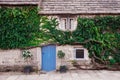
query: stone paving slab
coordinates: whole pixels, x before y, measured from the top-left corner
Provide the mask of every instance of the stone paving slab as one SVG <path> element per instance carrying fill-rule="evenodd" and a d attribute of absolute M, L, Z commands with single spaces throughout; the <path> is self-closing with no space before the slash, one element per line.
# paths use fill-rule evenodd
<path fill-rule="evenodd" d="M 17 75 L 14 75 L 9 77 L 5 80 L 16 80 L 19 76 L 20 75 L 15 76 Z"/>
<path fill-rule="evenodd" d="M 45 74 L 40 74 L 34 73 L 27 75 L 29 74 L 19 73 L 13 73 L 15 72 L 11 73 L 0 73 L 0 80 L 120 80 L 120 71 L 114 71 L 98 70 L 71 70 L 73 71 L 68 71 L 67 73 L 51 72 L 49 72 Z"/>
<path fill-rule="evenodd" d="M 1 77 L 0 75 L 0 80 L 6 80 L 9 76 L 2 75 Z"/>

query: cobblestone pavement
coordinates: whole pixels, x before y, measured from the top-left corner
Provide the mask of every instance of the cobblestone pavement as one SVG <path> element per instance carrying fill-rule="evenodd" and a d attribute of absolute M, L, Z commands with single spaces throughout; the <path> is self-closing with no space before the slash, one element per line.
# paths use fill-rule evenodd
<path fill-rule="evenodd" d="M 29 74 L 26 74 L 14 72 L 10 73 L 12 72 L 8 72 L 6 73 L 0 72 L 0 80 L 120 80 L 120 71 L 114 71 L 98 70 L 71 70 L 73 71 L 68 71 L 67 73 L 51 72 L 49 72 L 45 74 L 40 74 L 34 73 L 27 75 Z"/>

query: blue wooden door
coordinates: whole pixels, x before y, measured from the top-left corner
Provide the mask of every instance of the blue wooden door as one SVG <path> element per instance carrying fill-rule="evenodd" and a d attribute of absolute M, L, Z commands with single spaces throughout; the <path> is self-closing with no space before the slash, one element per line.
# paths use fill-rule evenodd
<path fill-rule="evenodd" d="M 54 45 L 50 45 L 42 47 L 42 70 L 45 71 L 52 71 L 56 69 L 56 46 Z"/>

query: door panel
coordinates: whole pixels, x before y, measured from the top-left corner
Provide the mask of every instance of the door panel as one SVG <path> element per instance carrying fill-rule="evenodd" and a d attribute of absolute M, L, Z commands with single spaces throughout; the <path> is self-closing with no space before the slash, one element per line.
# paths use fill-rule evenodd
<path fill-rule="evenodd" d="M 54 45 L 50 45 L 42 47 L 42 70 L 47 71 L 51 71 L 56 69 L 56 46 Z"/>

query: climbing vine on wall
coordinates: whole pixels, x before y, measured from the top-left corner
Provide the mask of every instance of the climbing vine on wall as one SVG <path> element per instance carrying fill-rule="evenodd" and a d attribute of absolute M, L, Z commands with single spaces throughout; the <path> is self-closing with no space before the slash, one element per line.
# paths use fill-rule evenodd
<path fill-rule="evenodd" d="M 43 35 L 44 40 L 51 41 L 64 45 L 65 44 L 69 44 L 78 43 L 82 45 L 89 50 L 90 55 L 89 55 L 92 59 L 92 57 L 96 58 L 96 61 L 100 63 L 107 64 L 115 64 L 116 62 L 120 63 L 120 41 L 120 16 L 113 17 L 111 16 L 106 16 L 104 17 L 86 18 L 78 18 L 78 22 L 77 29 L 74 31 L 73 32 L 69 31 L 61 31 L 56 29 L 57 24 L 58 26 L 58 21 L 57 23 L 56 19 L 50 18 L 52 19 L 48 19 L 45 17 L 44 16 L 41 20 L 41 29 L 40 29 Z"/>
<path fill-rule="evenodd" d="M 69 31 L 63 31 L 59 30 L 56 28 L 58 24 L 59 24 L 55 18 L 48 19 L 47 17 L 43 16 L 42 17 L 38 15 L 38 11 L 36 7 L 30 6 L 28 7 L 16 7 L 12 8 L 2 7 L 0 9 L 0 48 L 3 49 L 22 48 L 30 46 L 34 46 L 38 45 L 42 43 L 58 43 L 62 45 L 67 44 L 79 43 L 80 44 L 87 48 L 90 54 L 88 55 L 92 58 L 94 57 L 97 62 L 105 64 L 116 64 L 116 63 L 120 64 L 120 16 L 114 16 L 116 17 L 110 16 L 101 17 L 89 18 L 78 18 L 78 22 L 77 29 L 74 31 L 73 32 Z"/>
<path fill-rule="evenodd" d="M 26 6 L 24 7 L 1 7 L 0 10 L 0 48 L 5 49 L 17 48 L 21 48 L 29 46 L 33 46 L 37 45 L 39 41 L 38 42 L 39 28 L 39 24 L 40 16 L 38 15 L 38 11 L 36 7 L 32 6 Z"/>

